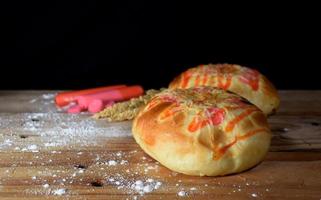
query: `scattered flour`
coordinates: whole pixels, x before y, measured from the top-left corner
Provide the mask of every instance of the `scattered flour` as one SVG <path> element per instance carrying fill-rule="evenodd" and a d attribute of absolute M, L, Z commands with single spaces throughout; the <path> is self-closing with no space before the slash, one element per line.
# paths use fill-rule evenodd
<path fill-rule="evenodd" d="M 44 94 L 43 93 L 42 98 L 46 100 L 50 99 L 51 100 L 52 98 L 53 100 L 56 94 L 50 93 L 46 94 Z"/>
<path fill-rule="evenodd" d="M 144 195 L 145 193 L 149 193 L 154 191 L 155 190 L 159 189 L 162 184 L 162 182 L 153 180 L 153 179 L 148 178 L 145 180 L 136 180 L 132 178 L 123 176 L 119 174 L 112 178 L 108 178 L 107 181 L 110 184 L 119 186 L 116 188 L 121 189 L 128 189 L 126 190 L 130 192 L 128 193 L 137 193 L 141 195 Z"/>
<path fill-rule="evenodd" d="M 88 114 L 84 114 L 74 115 L 62 113 L 64 110 L 58 110 L 54 105 L 53 99 L 55 95 L 49 93 L 28 101 L 32 105 L 40 105 L 36 113 L 21 113 L 2 115 L 0 117 L 0 129 L 8 135 L 0 135 L 0 152 L 12 149 L 16 151 L 31 152 L 40 152 L 43 148 L 56 155 L 62 152 L 58 150 L 50 148 L 67 147 L 73 149 L 75 144 L 84 147 L 98 145 L 102 138 L 117 137 L 131 137 L 131 129 L 130 122 L 125 122 L 121 129 L 118 123 L 107 123 L 102 120 L 91 119 Z M 27 190 L 26 192 L 36 194 L 55 195 L 59 196 L 72 193 L 74 191 L 68 191 L 65 187 L 76 182 L 83 182 L 88 181 L 83 177 L 89 173 L 96 173 L 103 181 L 85 183 L 95 187 L 102 187 L 106 185 L 112 186 L 130 195 L 131 199 L 138 199 L 146 194 L 154 192 L 163 187 L 167 183 L 160 177 L 155 175 L 158 168 L 158 161 L 151 164 L 147 157 L 141 157 L 139 163 L 139 169 L 130 167 L 130 156 L 136 155 L 137 151 L 126 152 L 120 151 L 106 155 L 90 153 L 85 152 L 75 152 L 80 158 L 84 154 L 92 157 L 93 165 L 97 165 L 97 171 L 92 171 L 80 165 L 74 168 L 70 174 L 62 176 L 58 170 L 52 173 L 45 172 L 49 169 L 44 169 L 43 174 L 39 173 L 35 176 L 32 176 L 30 181 L 40 183 L 40 188 Z M 176 186 L 179 186 L 175 192 L 178 197 L 185 197 L 197 193 L 204 193 L 200 188 L 192 187 L 188 189 L 183 180 L 177 180 Z M 40 154 L 33 154 L 35 159 L 45 159 L 40 165 L 52 163 L 52 159 L 41 157 Z M 11 138 L 13 134 L 19 140 L 24 140 L 23 145 L 16 146 L 16 140 Z M 114 169 L 118 166 L 125 170 L 111 174 L 109 169 Z M 231 192 L 240 192 L 242 188 L 234 188 Z M 251 197 L 258 198 L 258 193 L 250 193 Z M 40 142 L 35 143 L 32 137 L 38 137 Z M 175 172 L 171 172 L 171 177 L 180 176 Z M 204 184 L 205 187 L 212 187 L 207 184 Z M 48 176 L 50 176 L 50 179 L 43 179 Z M 251 185 L 247 181 L 246 186 Z"/>
<path fill-rule="evenodd" d="M 58 196 L 63 195 L 65 194 L 67 190 L 63 188 L 58 189 L 54 190 L 53 190 L 52 194 L 53 192 L 53 195 L 60 195 Z"/>
<path fill-rule="evenodd" d="M 29 145 L 28 148 L 29 150 L 33 150 L 37 149 L 37 145 L 33 144 Z"/>
<path fill-rule="evenodd" d="M 109 160 L 108 163 L 109 166 L 113 166 L 117 165 L 117 162 L 114 160 Z"/>
<path fill-rule="evenodd" d="M 39 150 L 37 150 L 38 146 L 34 144 L 31 144 L 27 146 L 27 150 L 30 150 L 32 152 L 39 152 Z"/>
<path fill-rule="evenodd" d="M 259 196 L 255 193 L 252 193 L 251 196 L 255 198 Z"/>
<path fill-rule="evenodd" d="M 74 115 L 59 113 L 20 113 L 18 114 L 4 115 L 0 116 L 0 129 L 4 130 L 10 136 L 0 135 L 0 149 L 14 149 L 18 151 L 25 151 L 36 152 L 44 148 L 78 145 L 87 146 L 98 145 L 102 138 L 119 137 L 131 137 L 131 129 L 130 122 L 121 122 L 125 126 L 119 126 L 118 124 L 108 123 L 102 120 L 97 120 L 85 115 Z M 37 144 L 30 143 L 25 146 L 16 147 L 12 139 L 12 135 L 16 135 L 27 140 L 23 143 L 25 144 L 29 137 L 42 136 L 40 137 L 41 142 Z"/>
<path fill-rule="evenodd" d="M 177 194 L 178 196 L 183 197 L 187 195 L 187 192 L 186 192 L 182 190 L 183 191 L 179 191 Z"/>
<path fill-rule="evenodd" d="M 0 116 L 0 129 L 10 135 L 16 135 L 27 139 L 32 136 L 41 136 L 41 143 L 37 145 L 32 143 L 27 146 L 20 146 L 16 149 L 13 147 L 15 142 L 11 138 L 7 138 L 3 135 L 0 135 L 0 150 L 12 147 L 18 151 L 29 151 L 33 152 L 38 151 L 43 147 L 49 147 L 70 146 L 75 144 L 83 146 L 96 145 L 99 143 L 97 138 L 120 137 L 131 137 L 131 129 L 130 122 L 123 122 L 124 126 L 119 127 L 118 123 L 107 123 L 103 120 L 98 120 L 91 118 L 89 114 L 84 114 L 74 115 L 65 113 L 65 109 L 57 109 L 54 103 L 54 98 L 57 93 L 46 93 L 28 101 L 34 113 L 26 113 L 6 114 Z"/>

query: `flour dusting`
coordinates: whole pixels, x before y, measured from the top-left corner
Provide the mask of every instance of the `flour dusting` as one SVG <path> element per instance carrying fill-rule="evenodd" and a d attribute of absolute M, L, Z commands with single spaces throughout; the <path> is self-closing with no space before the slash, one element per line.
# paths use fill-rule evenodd
<path fill-rule="evenodd" d="M 206 191 L 212 191 L 218 188 L 225 188 L 228 195 L 237 195 L 237 193 L 246 193 L 251 198 L 261 197 L 265 193 L 271 193 L 271 188 L 264 188 L 260 192 L 251 190 L 259 184 L 245 179 L 242 184 L 224 185 L 219 182 L 220 178 L 206 181 L 201 183 L 193 182 L 194 177 L 188 177 L 168 170 L 139 150 L 128 150 L 135 147 L 121 145 L 109 141 L 126 138 L 128 140 L 131 136 L 131 122 L 108 123 L 103 120 L 94 119 L 87 113 L 75 115 L 65 113 L 65 108 L 57 109 L 54 104 L 54 93 L 46 93 L 27 101 L 32 109 L 33 113 L 1 113 L 0 118 L 0 153 L 6 154 L 8 152 L 12 153 L 11 158 L 11 166 L 2 167 L 0 173 L 0 190 L 11 184 L 15 173 L 25 177 L 25 179 L 15 179 L 15 183 L 27 188 L 22 191 L 28 195 L 54 196 L 54 198 L 62 198 L 77 197 L 79 191 L 92 194 L 96 191 L 109 194 L 113 193 L 127 195 L 127 199 L 132 200 L 145 199 L 149 195 L 162 195 L 167 194 L 183 199 L 192 198 L 196 195 L 209 195 Z M 107 150 L 99 147 L 106 147 L 107 144 L 112 146 Z"/>
<path fill-rule="evenodd" d="M 0 116 L 0 129 L 5 130 L 8 135 L 0 135 L 0 146 L 0 151 L 2 149 L 15 148 L 12 139 L 12 135 L 22 138 L 27 138 L 39 137 L 42 143 L 34 144 L 29 144 L 26 146 L 19 146 L 18 150 L 36 152 L 40 150 L 41 148 L 77 145 L 85 146 L 98 145 L 101 138 L 131 137 L 131 127 L 130 122 L 119 122 L 123 124 L 121 126 L 117 123 L 108 123 L 104 121 L 94 119 L 87 115 L 73 115 L 61 113 L 20 113 L 16 114 Z"/>

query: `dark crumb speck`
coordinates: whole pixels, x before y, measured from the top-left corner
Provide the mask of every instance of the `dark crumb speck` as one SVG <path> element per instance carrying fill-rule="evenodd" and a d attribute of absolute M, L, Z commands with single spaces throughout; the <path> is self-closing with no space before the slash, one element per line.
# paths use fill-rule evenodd
<path fill-rule="evenodd" d="M 311 122 L 311 125 L 314 126 L 319 126 L 321 124 L 317 122 Z"/>
<path fill-rule="evenodd" d="M 86 167 L 86 166 L 79 164 L 74 165 L 75 168 L 81 169 L 85 169 Z"/>
<path fill-rule="evenodd" d="M 102 187 L 103 185 L 104 184 L 100 181 L 94 181 L 90 183 L 91 186 L 96 187 Z"/>

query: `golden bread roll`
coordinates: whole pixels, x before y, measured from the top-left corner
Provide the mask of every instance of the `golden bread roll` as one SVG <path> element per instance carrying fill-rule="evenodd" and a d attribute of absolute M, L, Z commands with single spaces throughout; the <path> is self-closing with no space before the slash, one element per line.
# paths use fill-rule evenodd
<path fill-rule="evenodd" d="M 223 175 L 240 172 L 256 165 L 263 159 L 269 148 L 271 136 L 266 117 L 263 112 L 243 98 L 226 91 L 212 87 L 196 87 L 198 88 L 165 90 L 157 95 L 146 105 L 141 110 L 134 120 L 132 129 L 133 135 L 136 141 L 145 152 L 165 166 L 174 171 L 190 175 L 207 176 L 212 176 Z"/>
<path fill-rule="evenodd" d="M 177 77 L 170 83 L 169 88 L 173 89 L 176 88 L 181 88 L 183 89 L 192 87 L 205 86 L 209 86 L 216 87 L 233 92 L 245 98 L 263 111 L 267 115 L 271 114 L 275 112 L 279 105 L 280 101 L 278 94 L 275 88 L 269 80 L 263 75 L 257 71 L 249 68 L 238 65 L 226 64 L 211 64 L 207 65 L 201 65 L 195 68 L 191 68 L 181 74 Z"/>

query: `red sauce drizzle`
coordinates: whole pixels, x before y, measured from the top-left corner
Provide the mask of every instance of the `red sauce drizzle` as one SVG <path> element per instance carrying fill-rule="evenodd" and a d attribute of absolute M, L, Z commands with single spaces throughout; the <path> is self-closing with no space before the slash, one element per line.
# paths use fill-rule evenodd
<path fill-rule="evenodd" d="M 169 107 L 167 109 L 161 113 L 160 118 L 162 120 L 163 120 L 172 116 L 176 114 L 174 113 L 176 113 L 181 110 L 179 106 L 178 105 L 174 105 Z"/>
<path fill-rule="evenodd" d="M 217 160 L 223 156 L 229 148 L 233 146 L 233 145 L 237 143 L 237 138 L 235 138 L 234 141 L 220 148 L 219 148 L 215 151 L 215 155 L 214 160 Z"/>
<path fill-rule="evenodd" d="M 229 69 L 229 66 L 223 65 L 219 65 L 218 67 L 217 65 L 216 71 L 217 69 L 217 73 L 218 87 L 225 90 L 226 90 L 230 87 L 232 80 L 232 75 L 224 72 Z"/>
<path fill-rule="evenodd" d="M 241 136 L 237 136 L 238 141 L 239 140 L 243 140 L 249 137 L 254 135 L 259 132 L 267 131 L 267 129 L 265 128 L 257 128 L 259 129 L 252 130 Z"/>
<path fill-rule="evenodd" d="M 174 115 L 174 113 L 172 109 L 168 109 L 164 111 L 163 111 L 160 116 L 160 119 L 163 120 L 173 115 Z"/>
<path fill-rule="evenodd" d="M 200 80 L 200 75 L 197 75 L 195 81 L 195 87 L 199 86 Z"/>
<path fill-rule="evenodd" d="M 238 142 L 238 141 L 247 139 L 248 138 L 260 132 L 266 131 L 266 129 L 264 128 L 257 128 L 259 129 L 252 130 L 248 132 L 241 136 L 236 136 L 233 142 L 230 143 L 220 148 L 217 148 L 213 151 L 215 151 L 215 156 L 212 158 L 215 160 L 217 160 L 221 158 L 227 151 L 230 148 Z"/>
<path fill-rule="evenodd" d="M 200 130 L 201 123 L 202 123 L 199 116 L 195 116 L 197 117 L 194 117 L 191 123 L 189 124 L 188 129 L 190 132 L 194 132 L 198 130 L 199 128 Z"/>
<path fill-rule="evenodd" d="M 164 102 L 172 102 L 176 104 L 177 106 L 178 104 L 177 99 L 174 97 L 167 95 L 163 95 L 165 96 L 161 96 L 157 98 L 152 99 L 148 104 L 146 108 L 148 110 L 150 110 L 159 104 L 159 103 Z"/>
<path fill-rule="evenodd" d="M 188 85 L 190 79 L 192 75 L 190 72 L 186 72 L 182 74 L 182 81 L 181 88 L 186 88 Z"/>
<path fill-rule="evenodd" d="M 146 109 L 149 110 L 150 110 L 156 106 L 159 102 L 157 99 L 153 99 L 155 100 L 151 100 L 147 106 Z"/>
<path fill-rule="evenodd" d="M 202 69 L 200 70 L 204 70 L 205 69 L 205 65 L 204 64 L 200 64 L 197 68 Z"/>
<path fill-rule="evenodd" d="M 238 123 L 247 116 L 254 112 L 255 111 L 257 111 L 256 107 L 255 109 L 251 108 L 251 109 L 246 110 L 239 115 L 235 117 L 235 118 L 228 122 L 227 127 L 226 125 L 225 131 L 228 132 L 232 131 L 237 123 Z"/>
<path fill-rule="evenodd" d="M 230 87 L 232 79 L 232 77 L 230 76 L 225 77 L 221 75 L 218 75 L 218 87 L 222 89 L 226 90 Z M 225 84 L 224 82 L 225 80 Z"/>
<path fill-rule="evenodd" d="M 167 95 L 165 96 L 160 96 L 159 98 L 164 102 L 172 102 L 177 104 L 177 99 L 176 98 L 172 96 Z"/>
<path fill-rule="evenodd" d="M 259 88 L 259 75 L 260 75 L 258 71 L 250 69 L 245 69 L 241 76 L 240 76 L 239 80 L 244 83 L 250 86 L 253 90 L 257 91 Z"/>
<path fill-rule="evenodd" d="M 223 122 L 225 116 L 225 112 L 224 109 L 218 108 L 209 108 L 208 111 L 210 115 L 209 122 L 214 125 L 218 125 Z"/>
<path fill-rule="evenodd" d="M 225 116 L 225 112 L 224 109 L 218 108 L 210 108 L 207 110 L 208 116 L 209 114 L 208 118 L 204 119 L 201 119 L 200 114 L 200 113 L 196 116 L 195 116 L 190 124 L 189 123 L 188 129 L 190 132 L 194 132 L 202 128 L 207 125 L 218 125 L 223 122 Z"/>
<path fill-rule="evenodd" d="M 202 85 L 205 85 L 208 79 L 208 75 L 206 74 L 203 76 Z"/>

